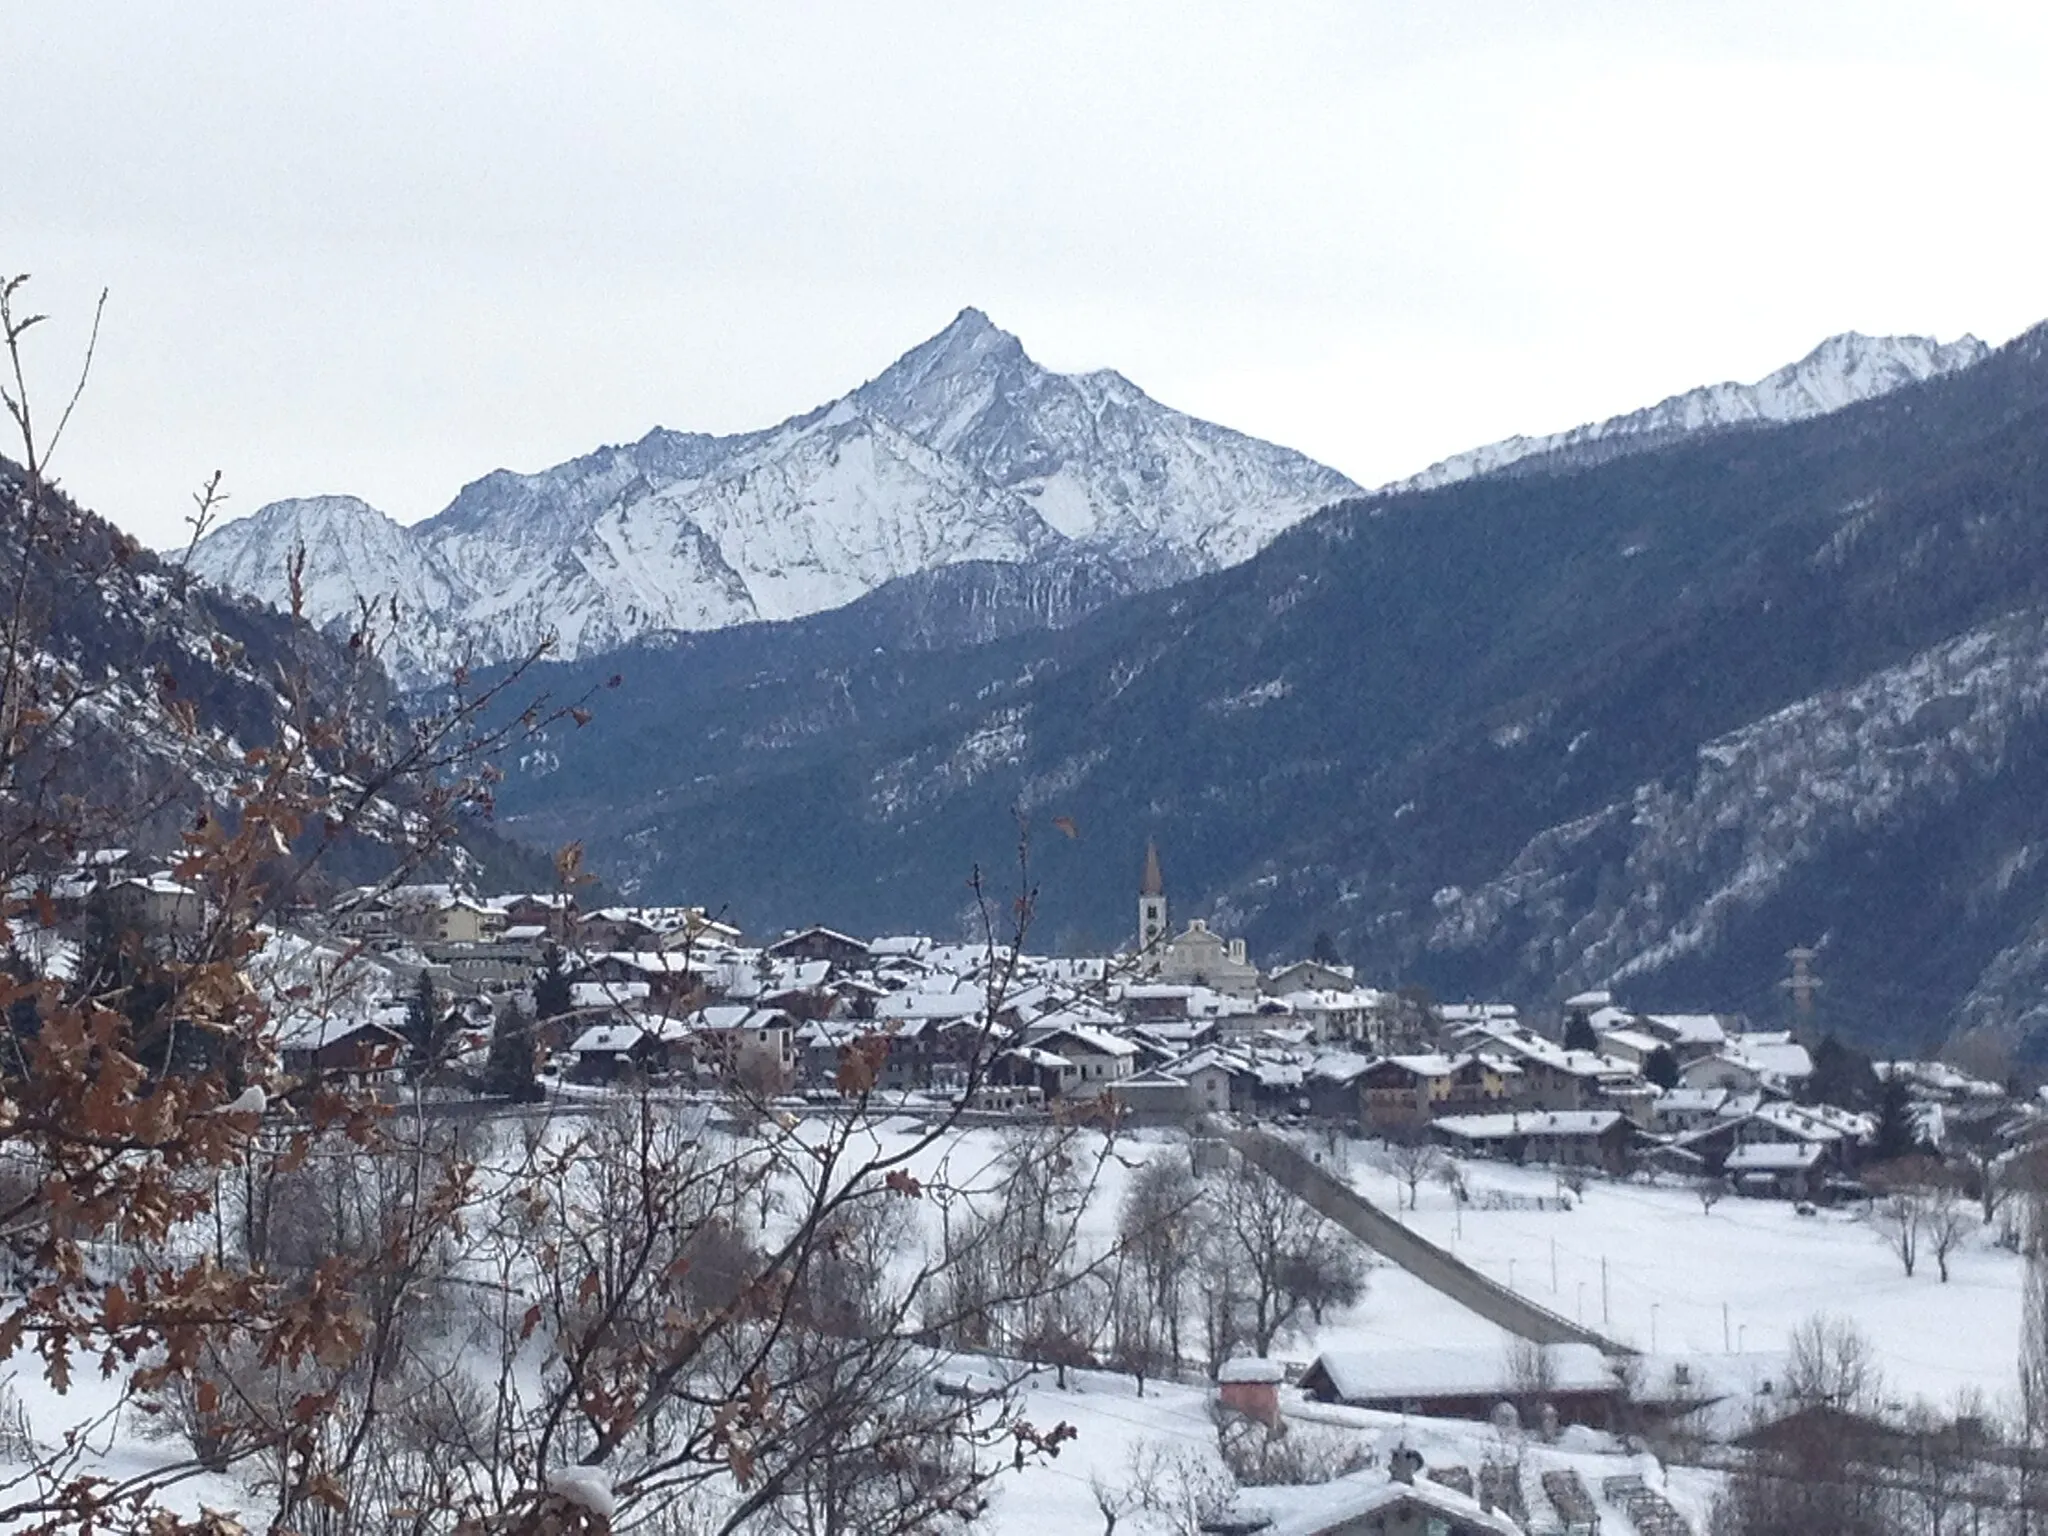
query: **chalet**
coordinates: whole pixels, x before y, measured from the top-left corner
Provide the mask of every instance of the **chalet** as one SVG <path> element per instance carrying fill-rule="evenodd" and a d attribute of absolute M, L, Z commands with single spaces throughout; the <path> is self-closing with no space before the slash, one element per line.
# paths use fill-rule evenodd
<path fill-rule="evenodd" d="M 1647 1128 L 1658 1134 L 1675 1135 L 1687 1133 L 1717 1122 L 1729 1105 L 1736 1101 L 1736 1096 L 1722 1088 L 1692 1088 L 1680 1087 L 1666 1091 L 1656 1099 Z"/>
<path fill-rule="evenodd" d="M 1775 1194 L 1797 1187 L 1809 1193 L 1819 1190 L 1829 1177 L 1845 1172 L 1855 1161 L 1861 1146 L 1875 1131 L 1868 1117 L 1822 1105 L 1800 1105 L 1774 1101 L 1757 1103 L 1746 1113 L 1727 1115 L 1695 1131 L 1677 1136 L 1672 1145 L 1698 1157 L 1707 1172 L 1749 1177 L 1749 1183 L 1737 1185 L 1749 1192 Z M 1810 1153 L 1748 1151 L 1736 1160 L 1737 1149 L 1761 1146 L 1816 1149 Z"/>
<path fill-rule="evenodd" d="M 622 952 L 653 951 L 661 948 L 659 930 L 632 908 L 607 908 L 582 915 L 576 921 L 577 946 L 585 950 Z"/>
<path fill-rule="evenodd" d="M 1612 1109 L 1581 1111 L 1535 1111 L 1443 1116 L 1432 1122 L 1431 1131 L 1440 1142 L 1467 1153 L 1503 1158 L 1518 1163 L 1597 1167 L 1616 1174 L 1628 1171 L 1639 1132 L 1623 1113 Z"/>
<path fill-rule="evenodd" d="M 1728 1039 L 1727 1022 L 1721 1016 L 1709 1014 L 1644 1014 L 1635 1016 L 1634 1027 L 1665 1042 L 1683 1063 L 1697 1057 L 1711 1055 L 1723 1049 Z"/>
<path fill-rule="evenodd" d="M 525 893 L 487 898 L 485 904 L 504 915 L 507 933 L 520 929 L 532 930 L 535 936 L 565 941 L 576 931 L 577 913 L 575 897 L 569 893 Z"/>
<path fill-rule="evenodd" d="M 444 902 L 419 909 L 411 914 L 407 929 L 411 936 L 424 942 L 439 944 L 480 944 L 492 941 L 502 934 L 507 925 L 504 914 L 466 896 L 454 896 Z"/>
<path fill-rule="evenodd" d="M 1821 1192 L 1828 1149 L 1815 1142 L 1754 1141 L 1733 1146 L 1723 1159 L 1723 1174 L 1740 1193 L 1803 1200 Z"/>
<path fill-rule="evenodd" d="M 1350 994 L 1358 991 L 1352 967 L 1330 965 L 1310 959 L 1295 962 L 1267 973 L 1260 983 L 1260 990 L 1269 996 L 1284 997 L 1300 992 L 1329 992 Z"/>
<path fill-rule="evenodd" d="M 328 1017 L 289 1021 L 280 1026 L 278 1037 L 281 1064 L 287 1073 L 300 1077 L 345 1074 L 366 1076 L 394 1069 L 405 1059 L 408 1042 L 397 1028 L 380 1021 Z"/>
<path fill-rule="evenodd" d="M 1419 1416 L 1485 1421 L 1501 1403 L 1539 1399 L 1555 1408 L 1560 1422 L 1604 1428 L 1613 1422 L 1625 1399 L 1625 1388 L 1612 1364 L 1591 1344 L 1530 1345 L 1526 1362 L 1515 1351 L 1494 1347 L 1449 1347 L 1422 1349 L 1326 1351 L 1311 1364 L 1300 1380 L 1301 1391 L 1317 1401 Z"/>
<path fill-rule="evenodd" d="M 1318 1043 L 1349 1041 L 1377 1043 L 1377 994 L 1358 990 L 1301 990 L 1279 995 L 1278 1000 L 1285 1005 L 1295 1019 L 1309 1026 L 1313 1039 Z"/>
<path fill-rule="evenodd" d="M 641 1024 L 623 1019 L 588 1027 L 567 1047 L 572 1060 L 568 1075 L 575 1081 L 590 1084 L 614 1083 L 663 1075 L 672 1069 L 676 1056 L 675 1043 Z"/>
<path fill-rule="evenodd" d="M 1257 1093 L 1256 1079 L 1250 1059 L 1238 1050 L 1216 1046 L 1207 1046 L 1190 1053 L 1173 1064 L 1172 1070 L 1187 1082 L 1191 1111 L 1202 1113 L 1249 1112 L 1254 1106 Z"/>
<path fill-rule="evenodd" d="M 754 1088 L 779 1092 L 791 1082 L 796 1074 L 795 1022 L 785 1013 L 740 1003 L 705 1006 L 684 1021 L 693 1058 L 701 1065 L 732 1074 Z"/>
<path fill-rule="evenodd" d="M 1122 987 L 1120 998 L 1127 1021 L 1136 1024 L 1154 1024 L 1189 1020 L 1190 1003 L 1197 989 L 1191 986 L 1156 983 L 1138 983 Z"/>
<path fill-rule="evenodd" d="M 698 996 L 705 988 L 711 972 L 702 961 L 682 953 L 661 950 L 611 951 L 592 955 L 581 969 L 581 979 L 611 986 L 645 986 L 647 996 L 658 1002 L 685 1002 Z"/>
<path fill-rule="evenodd" d="M 1430 1121 L 1448 1096 L 1457 1061 L 1442 1054 L 1388 1056 L 1377 1060 L 1355 1078 L 1359 1094 L 1359 1119 L 1363 1129 L 1375 1133 L 1406 1130 Z"/>
<path fill-rule="evenodd" d="M 1029 1088 L 1046 1101 L 1060 1098 L 1076 1084 L 1079 1076 L 1076 1064 L 1058 1053 L 1031 1045 L 1022 1045 L 1000 1052 L 990 1062 L 987 1075 L 990 1087 Z"/>
<path fill-rule="evenodd" d="M 1695 1089 L 1717 1089 L 1733 1094 L 1756 1092 L 1765 1086 L 1766 1074 L 1760 1067 L 1729 1052 L 1716 1052 L 1687 1061 L 1680 1070 L 1679 1081 L 1682 1086 Z"/>
<path fill-rule="evenodd" d="M 199 933 L 207 922 L 208 905 L 200 890 L 162 875 L 122 879 L 108 888 L 105 898 L 110 910 L 121 924 L 154 933 L 187 936 Z"/>
<path fill-rule="evenodd" d="M 1062 1024 L 1048 1030 L 1034 1029 L 1027 1034 L 1027 1044 L 1051 1051 L 1069 1061 L 1076 1075 L 1065 1091 L 1082 1096 L 1100 1095 L 1115 1080 L 1131 1074 L 1138 1050 L 1131 1042 L 1097 1029 Z"/>
<path fill-rule="evenodd" d="M 1576 1110 L 1601 1104 L 1609 1087 L 1625 1085 L 1638 1078 L 1632 1065 L 1589 1051 L 1569 1049 L 1519 1025 L 1486 1019 L 1452 1032 L 1466 1049 L 1513 1062 L 1522 1071 L 1513 1096 L 1518 1108 L 1548 1110 Z"/>
<path fill-rule="evenodd" d="M 1108 1089 L 1109 1095 L 1120 1111 L 1133 1121 L 1152 1124 L 1173 1123 L 1186 1119 L 1195 1107 L 1190 1084 L 1186 1078 L 1173 1071 L 1162 1068 L 1149 1068 L 1112 1081 Z"/>
<path fill-rule="evenodd" d="M 1372 1065 L 1373 1057 L 1344 1050 L 1325 1050 L 1315 1056 L 1305 1075 L 1304 1090 L 1309 1101 L 1311 1113 L 1322 1118 L 1356 1123 L 1362 1100 L 1357 1079 Z"/>
<path fill-rule="evenodd" d="M 1371 1469 L 1308 1488 L 1252 1490 L 1248 1497 L 1277 1516 L 1258 1525 L 1259 1536 L 1521 1536 L 1521 1528 L 1503 1514 L 1446 1484 L 1414 1476 L 1421 1457 L 1403 1448 L 1393 1453 L 1388 1470 Z"/>
<path fill-rule="evenodd" d="M 992 1040 L 1003 1038 L 1002 1032 L 985 1032 L 977 1016 L 941 1015 L 888 1020 L 865 1031 L 887 1042 L 878 1085 L 888 1091 L 930 1091 L 955 1092 L 964 1087 L 977 1056 L 988 1054 Z"/>
<path fill-rule="evenodd" d="M 837 970 L 862 969 L 872 964 L 873 953 L 867 944 L 846 934 L 819 925 L 788 934 L 765 948 L 766 955 L 777 960 L 826 961 Z"/>

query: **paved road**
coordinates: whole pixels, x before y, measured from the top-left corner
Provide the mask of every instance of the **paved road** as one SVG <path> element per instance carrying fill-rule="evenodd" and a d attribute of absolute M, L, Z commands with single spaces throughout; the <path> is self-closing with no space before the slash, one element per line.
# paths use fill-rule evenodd
<path fill-rule="evenodd" d="M 1250 1130 L 1233 1133 L 1230 1140 L 1244 1156 L 1274 1176 L 1279 1182 L 1390 1261 L 1449 1298 L 1512 1333 L 1541 1344 L 1590 1343 L 1612 1357 L 1636 1351 L 1526 1300 L 1417 1234 L 1310 1160 L 1293 1146 L 1267 1132 Z"/>

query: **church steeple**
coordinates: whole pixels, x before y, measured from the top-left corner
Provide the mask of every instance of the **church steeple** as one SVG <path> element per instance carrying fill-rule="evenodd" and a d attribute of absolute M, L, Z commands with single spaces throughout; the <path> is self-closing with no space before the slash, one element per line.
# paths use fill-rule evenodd
<path fill-rule="evenodd" d="M 1156 844 L 1148 840 L 1138 902 L 1138 950 L 1140 954 L 1154 952 L 1166 941 L 1168 934 L 1167 904 L 1163 879 Z"/>

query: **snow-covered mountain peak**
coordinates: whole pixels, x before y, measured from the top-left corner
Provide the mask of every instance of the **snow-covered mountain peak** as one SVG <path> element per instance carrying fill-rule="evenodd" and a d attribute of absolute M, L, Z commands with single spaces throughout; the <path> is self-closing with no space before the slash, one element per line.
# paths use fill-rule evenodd
<path fill-rule="evenodd" d="M 1388 492 L 1424 490 L 1522 465 L 1526 468 L 1569 468 L 1651 448 L 1689 434 L 1745 425 L 1791 422 L 1825 414 L 1923 380 L 1976 364 L 1991 348 L 1970 334 L 1946 344 L 1925 336 L 1871 336 L 1848 331 L 1826 339 L 1805 356 L 1751 384 L 1729 382 L 1701 387 L 1666 399 L 1651 407 L 1556 434 L 1514 437 L 1443 459 L 1420 473 L 1381 488 Z"/>

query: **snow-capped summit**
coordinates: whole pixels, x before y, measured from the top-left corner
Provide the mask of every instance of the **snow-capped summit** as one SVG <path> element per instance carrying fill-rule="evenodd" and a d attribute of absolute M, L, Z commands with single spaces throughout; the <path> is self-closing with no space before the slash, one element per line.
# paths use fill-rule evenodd
<path fill-rule="evenodd" d="M 352 622 L 359 596 L 394 592 L 422 622 L 385 653 L 403 681 L 424 683 L 460 660 L 509 660 L 551 633 L 561 656 L 594 653 L 656 630 L 702 630 L 755 620 L 794 618 L 845 604 L 896 578 L 970 561 L 1027 564 L 1101 554 L 1137 583 L 1157 583 L 1243 560 L 1291 523 L 1359 488 L 1308 458 L 1167 409 L 1113 372 L 1068 377 L 1042 368 L 980 310 L 971 309 L 849 396 L 766 430 L 721 438 L 656 429 L 631 445 L 609 447 L 532 475 L 500 470 L 468 485 L 442 513 L 408 530 L 351 497 L 278 503 L 201 541 L 193 565 L 205 577 L 283 604 L 291 549 L 305 547 L 308 614 L 324 624 Z"/>
<path fill-rule="evenodd" d="M 1031 360 L 1018 339 L 972 308 L 853 395 L 860 404 L 1023 499 L 1060 535 L 1168 579 L 1237 563 L 1306 513 L 1359 491 L 1346 477 L 1297 453 L 1185 415 L 1160 404 L 1113 370 L 1065 376 Z"/>
<path fill-rule="evenodd" d="M 1852 331 L 1827 338 L 1809 354 L 1752 384 L 1724 383 L 1694 389 L 1638 411 L 1542 437 L 1518 436 L 1449 457 L 1417 474 L 1381 488 L 1387 492 L 1424 490 L 1501 471 L 1519 463 L 1532 468 L 1568 468 L 1654 447 L 1689 434 L 1744 425 L 1791 422 L 1825 414 L 1935 376 L 1971 366 L 1990 353 L 1989 346 L 1969 334 L 1947 344 L 1921 336 L 1873 337 Z"/>

